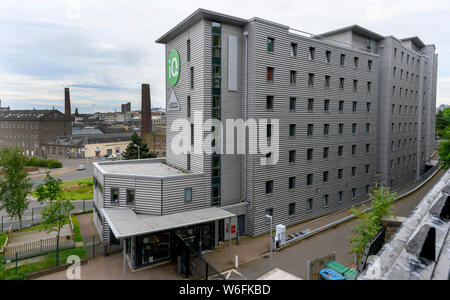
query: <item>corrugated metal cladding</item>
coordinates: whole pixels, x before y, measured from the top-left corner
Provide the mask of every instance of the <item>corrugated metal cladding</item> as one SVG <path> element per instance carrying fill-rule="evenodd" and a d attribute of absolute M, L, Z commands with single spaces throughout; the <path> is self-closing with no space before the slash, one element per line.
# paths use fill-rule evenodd
<path fill-rule="evenodd" d="M 166 60 L 171 49 L 175 49 L 180 53 L 181 67 L 179 80 L 175 87 L 170 86 L 166 81 L 166 93 L 168 102 L 172 90 L 174 91 L 182 109 L 178 111 L 168 111 L 167 116 L 167 124 L 169 124 L 167 132 L 167 160 L 173 165 L 183 169 L 187 169 L 187 155 L 175 155 L 172 150 L 171 141 L 178 131 L 172 131 L 170 125 L 175 119 L 187 119 L 192 125 L 194 122 L 194 112 L 198 110 L 202 114 L 205 109 L 204 104 L 204 99 L 207 88 L 205 84 L 211 84 L 206 82 L 205 75 L 207 63 L 205 64 L 206 57 L 205 34 L 206 28 L 205 21 L 202 20 L 171 41 L 166 46 Z M 191 172 L 196 173 L 202 173 L 204 170 L 204 164 L 203 155 L 195 154 L 191 154 Z M 187 118 L 187 100 L 189 96 L 191 100 L 191 118 Z M 187 41 L 190 40 L 191 49 L 190 60 L 188 62 L 187 47 Z M 191 88 L 190 75 L 192 67 L 194 74 L 194 81 L 193 88 Z M 194 143 L 197 144 L 201 143 L 201 137 L 196 137 Z M 201 115 L 203 122 L 205 118 Z"/>
<path fill-rule="evenodd" d="M 348 207 L 366 199 L 366 185 L 374 185 L 377 160 L 377 101 L 379 57 L 334 46 L 288 33 L 286 29 L 258 21 L 252 21 L 249 26 L 250 53 L 249 62 L 249 76 L 251 116 L 255 118 L 280 119 L 280 152 L 279 163 L 274 166 L 260 166 L 261 155 L 250 158 L 255 161 L 249 167 L 249 173 L 253 177 L 249 182 L 249 200 L 251 204 L 249 213 L 250 223 L 249 229 L 252 235 L 260 235 L 268 231 L 264 216 L 267 209 L 273 209 L 275 224 L 293 225 L 311 219 Z M 274 192 L 268 196 L 265 191 L 266 181 L 274 180 Z M 274 81 L 268 84 L 266 76 L 268 67 L 274 67 Z M 266 108 L 266 96 L 274 96 L 274 107 L 270 112 Z M 267 52 L 267 41 L 269 37 L 274 39 L 274 53 Z M 297 57 L 291 57 L 290 52 L 291 43 L 297 43 Z M 289 102 L 291 97 L 296 97 L 296 111 L 290 111 Z M 292 149 L 296 151 L 296 163 L 289 163 L 289 153 Z M 296 124 L 295 137 L 289 137 L 289 124 Z M 308 87 L 308 73 L 314 73 L 314 87 Z M 314 124 L 314 133 L 312 137 L 307 136 L 308 124 Z M 309 47 L 315 47 L 315 60 L 309 60 Z M 346 67 L 340 67 L 340 54 L 346 54 Z M 290 84 L 290 71 L 296 71 L 296 84 Z M 295 177 L 295 189 L 289 190 L 289 177 Z M 295 214 L 289 216 L 289 203 L 295 203 Z M 308 110 L 308 99 L 314 99 L 314 108 L 312 112 Z M 313 149 L 313 160 L 307 161 L 307 149 Z M 313 185 L 307 186 L 307 174 L 313 174 Z M 356 55 L 360 59 L 358 68 L 353 68 L 353 59 Z M 329 147 L 329 159 L 323 159 L 324 147 Z M 331 60 L 328 64 L 325 60 L 326 51 L 331 51 Z M 330 76 L 330 87 L 325 89 L 325 76 Z M 358 80 L 358 92 L 353 92 L 353 80 Z M 324 137 L 324 124 L 329 124 L 329 135 Z M 307 199 L 313 199 L 313 209 L 309 210 L 307 206 Z M 340 78 L 345 78 L 344 91 L 339 88 Z M 329 112 L 324 111 L 324 100 L 329 100 Z M 340 135 L 338 131 L 339 124 L 344 124 L 344 134 Z M 344 101 L 344 111 L 339 113 L 339 101 Z M 343 157 L 338 157 L 338 146 L 343 146 Z M 323 172 L 329 172 L 328 182 L 323 182 Z M 338 203 L 338 191 L 343 191 L 343 201 Z M 338 169 L 343 169 L 343 178 L 338 180 Z M 368 60 L 373 62 L 372 72 L 368 70 Z M 324 204 L 323 195 L 328 195 L 328 206 Z M 371 92 L 366 91 L 368 81 L 372 84 Z M 353 135 L 352 126 L 357 123 L 357 131 Z M 356 145 L 356 155 L 352 155 L 352 145 Z M 352 199 L 352 188 L 356 188 L 356 197 Z M 357 103 L 357 111 L 353 113 L 353 102 Z M 366 134 L 366 124 L 370 124 L 370 133 Z M 366 154 L 366 144 L 370 144 L 370 152 Z M 370 165 L 369 175 L 365 171 L 366 165 Z M 356 175 L 352 176 L 352 167 L 356 167 Z M 371 108 L 370 112 L 366 111 L 369 101 Z"/>

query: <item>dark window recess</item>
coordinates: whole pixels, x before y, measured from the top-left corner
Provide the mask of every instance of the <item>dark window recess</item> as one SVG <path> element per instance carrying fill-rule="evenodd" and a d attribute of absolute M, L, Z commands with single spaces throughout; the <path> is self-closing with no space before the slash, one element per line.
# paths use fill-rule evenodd
<path fill-rule="evenodd" d="M 119 189 L 111 189 L 111 203 L 119 203 Z"/>
<path fill-rule="evenodd" d="M 189 62 L 191 59 L 191 41 L 189 40 L 187 40 L 187 61 Z"/>
<path fill-rule="evenodd" d="M 127 198 L 126 196 L 127 204 L 130 205 L 135 204 L 135 191 L 133 190 L 127 190 Z"/>
<path fill-rule="evenodd" d="M 419 253 L 419 258 L 435 261 L 436 257 L 436 229 L 432 227 L 428 230 L 427 236 L 421 250 L 420 255 Z"/>
<path fill-rule="evenodd" d="M 266 194 L 269 194 L 273 192 L 273 180 L 269 181 L 267 181 L 266 184 Z"/>

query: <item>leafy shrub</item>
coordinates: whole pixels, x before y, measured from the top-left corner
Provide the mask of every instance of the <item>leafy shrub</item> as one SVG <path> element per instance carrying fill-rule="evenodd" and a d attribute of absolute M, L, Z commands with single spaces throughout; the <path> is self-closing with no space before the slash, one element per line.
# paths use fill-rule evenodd
<path fill-rule="evenodd" d="M 45 167 L 51 169 L 62 168 L 63 164 L 59 161 L 54 159 L 45 159 L 34 156 L 30 158 L 29 158 L 26 165 L 28 166 L 39 167 Z"/>

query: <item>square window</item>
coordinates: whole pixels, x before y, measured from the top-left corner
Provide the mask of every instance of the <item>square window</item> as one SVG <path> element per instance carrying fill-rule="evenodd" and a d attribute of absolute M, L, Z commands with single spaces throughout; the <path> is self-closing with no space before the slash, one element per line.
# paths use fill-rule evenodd
<path fill-rule="evenodd" d="M 314 99 L 308 99 L 308 111 L 311 112 L 314 110 Z"/>
<path fill-rule="evenodd" d="M 267 51 L 270 52 L 274 52 L 274 46 L 275 40 L 272 38 L 268 38 L 267 41 Z"/>
<path fill-rule="evenodd" d="M 352 199 L 356 199 L 356 188 L 352 188 Z"/>
<path fill-rule="evenodd" d="M 192 202 L 192 188 L 186 188 L 185 191 L 185 200 L 186 204 L 188 202 Z"/>
<path fill-rule="evenodd" d="M 358 91 L 358 80 L 354 80 L 353 83 L 353 91 L 356 92 Z"/>
<path fill-rule="evenodd" d="M 297 57 L 297 49 L 298 47 L 296 43 L 291 43 L 291 57 Z"/>
<path fill-rule="evenodd" d="M 329 173 L 330 172 L 326 171 L 324 172 L 323 173 L 323 182 L 328 182 L 329 177 Z"/>
<path fill-rule="evenodd" d="M 323 196 L 323 204 L 326 208 L 328 206 L 329 202 L 329 195 L 327 194 Z"/>
<path fill-rule="evenodd" d="M 295 203 L 290 203 L 289 206 L 289 211 L 288 209 L 289 216 L 294 216 L 295 214 Z"/>
<path fill-rule="evenodd" d="M 313 209 L 313 199 L 308 199 L 307 202 L 307 210 L 310 211 Z"/>
<path fill-rule="evenodd" d="M 338 156 L 341 157 L 343 156 L 343 149 L 344 147 L 343 146 L 339 146 L 338 149 Z"/>
<path fill-rule="evenodd" d="M 307 135 L 309 136 L 313 136 L 313 132 L 314 126 L 313 124 L 308 124 L 307 127 Z"/>
<path fill-rule="evenodd" d="M 366 174 L 368 175 L 370 172 L 370 165 L 368 164 L 366 164 L 365 169 Z"/>
<path fill-rule="evenodd" d="M 274 96 L 267 96 L 266 99 L 266 109 L 269 110 L 273 110 L 274 102 Z"/>
<path fill-rule="evenodd" d="M 370 153 L 370 148 L 371 144 L 367 143 L 366 146 L 366 153 Z"/>
<path fill-rule="evenodd" d="M 272 126 L 271 124 L 267 124 L 267 138 L 271 138 L 272 136 Z"/>
<path fill-rule="evenodd" d="M 352 167 L 351 176 L 354 177 L 356 176 L 356 167 Z"/>
<path fill-rule="evenodd" d="M 339 112 L 344 112 L 344 101 L 339 101 Z"/>
<path fill-rule="evenodd" d="M 338 179 L 342 179 L 343 177 L 343 169 L 338 169 Z"/>
<path fill-rule="evenodd" d="M 356 134 L 357 130 L 357 125 L 358 124 L 354 123 L 352 125 L 352 134 Z"/>
<path fill-rule="evenodd" d="M 315 75 L 313 73 L 309 73 L 308 76 L 308 85 L 309 87 L 313 87 L 314 85 L 314 79 Z"/>
<path fill-rule="evenodd" d="M 329 126 L 331 125 L 327 124 L 324 124 L 324 135 L 327 136 L 329 135 Z"/>
<path fill-rule="evenodd" d="M 325 62 L 329 64 L 330 62 L 331 64 L 331 51 L 326 51 L 325 56 Z"/>
<path fill-rule="evenodd" d="M 354 68 L 357 69 L 358 68 L 359 58 L 358 57 L 354 57 Z"/>
<path fill-rule="evenodd" d="M 330 100 L 324 100 L 324 112 L 329 112 L 329 108 Z"/>
<path fill-rule="evenodd" d="M 307 160 L 309 161 L 313 160 L 313 149 L 307 149 Z"/>
<path fill-rule="evenodd" d="M 297 73 L 296 71 L 292 71 L 291 69 L 290 74 L 290 84 L 296 84 Z"/>
<path fill-rule="evenodd" d="M 291 190 L 295 188 L 295 183 L 296 177 L 290 177 L 289 180 L 289 189 Z"/>
<path fill-rule="evenodd" d="M 330 87 L 330 76 L 325 76 L 325 82 L 324 87 L 325 89 L 329 89 Z"/>
<path fill-rule="evenodd" d="M 293 150 L 289 151 L 289 163 L 295 163 L 296 155 L 296 150 Z"/>
<path fill-rule="evenodd" d="M 357 111 L 357 102 L 353 102 L 352 107 L 352 112 L 356 113 Z"/>
<path fill-rule="evenodd" d="M 372 71 L 372 67 L 373 63 L 372 60 L 368 60 L 368 71 Z"/>
<path fill-rule="evenodd" d="M 367 102 L 366 107 L 366 112 L 369 113 L 371 112 L 371 102 Z"/>
<path fill-rule="evenodd" d="M 267 81 L 269 82 L 273 82 L 274 80 L 274 68 L 272 67 L 267 67 Z"/>
<path fill-rule="evenodd" d="M 344 123 L 343 125 L 342 123 L 338 125 L 338 133 L 339 135 L 343 135 L 344 131 Z"/>
<path fill-rule="evenodd" d="M 309 50 L 309 60 L 314 60 L 315 58 L 315 49 L 314 47 L 310 47 Z"/>
<path fill-rule="evenodd" d="M 296 98 L 290 98 L 289 104 L 290 110 L 291 111 L 295 111 L 296 109 Z"/>
<path fill-rule="evenodd" d="M 271 181 L 266 181 L 266 194 L 270 194 L 273 193 L 273 180 L 269 180 Z"/>
<path fill-rule="evenodd" d="M 343 67 L 345 66 L 345 56 L 346 58 L 345 54 L 341 54 L 340 59 L 340 66 Z"/>
<path fill-rule="evenodd" d="M 339 203 L 343 201 L 343 191 L 339 191 L 338 194 L 338 199 L 337 199 Z"/>
<path fill-rule="evenodd" d="M 296 124 L 290 124 L 289 127 L 289 135 L 290 137 L 294 137 L 296 134 Z"/>
<path fill-rule="evenodd" d="M 133 190 L 127 190 L 126 198 L 127 204 L 128 205 L 134 205 L 135 203 L 135 191 Z"/>
<path fill-rule="evenodd" d="M 357 145 L 352 145 L 352 155 L 356 155 Z"/>
<path fill-rule="evenodd" d="M 329 154 L 329 148 L 327 147 L 325 147 L 323 151 L 323 158 L 326 159 L 328 158 Z"/>
<path fill-rule="evenodd" d="M 309 186 L 313 184 L 313 174 L 307 174 L 307 186 Z"/>
<path fill-rule="evenodd" d="M 345 78 L 340 78 L 340 86 L 339 86 L 341 90 L 343 90 L 345 86 Z"/>
<path fill-rule="evenodd" d="M 120 203 L 119 202 L 119 189 L 115 188 L 112 188 L 111 191 L 111 203 L 116 204 Z"/>

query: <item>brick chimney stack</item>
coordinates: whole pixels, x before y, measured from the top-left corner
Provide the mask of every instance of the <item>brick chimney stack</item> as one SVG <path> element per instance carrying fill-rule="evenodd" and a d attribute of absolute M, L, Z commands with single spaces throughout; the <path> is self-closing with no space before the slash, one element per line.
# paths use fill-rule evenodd
<path fill-rule="evenodd" d="M 69 88 L 65 88 L 65 115 L 68 120 L 71 120 L 71 107 L 70 96 L 70 92 Z"/>
<path fill-rule="evenodd" d="M 150 85 L 148 84 L 142 84 L 142 92 L 141 96 L 142 96 L 141 118 L 141 137 L 145 140 L 148 134 L 152 133 L 152 121 L 151 106 Z"/>
<path fill-rule="evenodd" d="M 65 130 L 64 135 L 67 136 L 72 135 L 72 122 L 71 109 L 70 92 L 69 88 L 65 88 L 65 115 L 67 122 L 65 126 Z"/>

